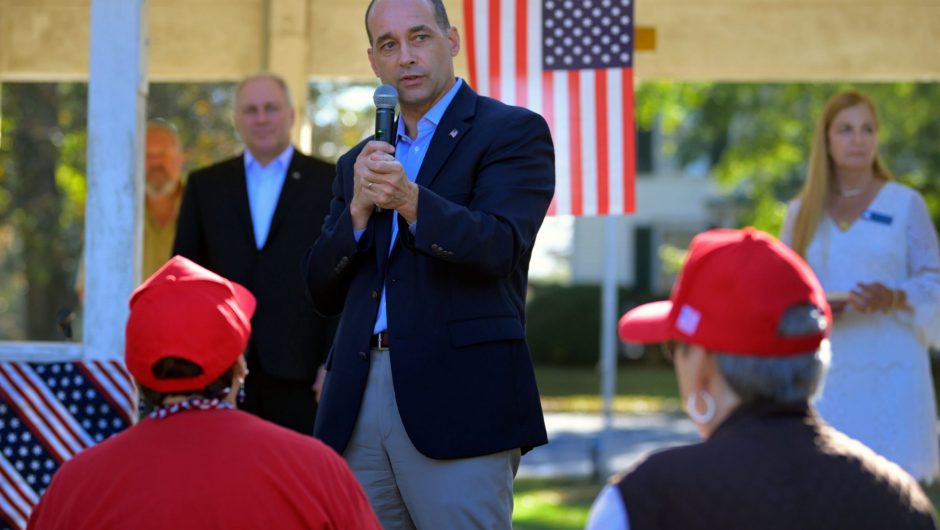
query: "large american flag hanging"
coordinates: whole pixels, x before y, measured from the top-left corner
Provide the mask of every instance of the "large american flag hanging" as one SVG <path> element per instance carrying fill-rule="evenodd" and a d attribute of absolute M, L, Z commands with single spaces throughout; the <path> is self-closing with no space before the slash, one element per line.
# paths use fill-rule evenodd
<path fill-rule="evenodd" d="M 629 213 L 635 211 L 635 148 L 632 59 L 633 55 L 633 0 L 465 0 L 464 13 L 471 85 L 479 92 L 512 104 L 526 107 L 543 115 L 551 126 L 556 152 L 556 193 L 549 214 L 598 215 Z"/>
<path fill-rule="evenodd" d="M 79 452 L 128 427 L 137 413 L 132 380 L 122 364 L 116 361 L 34 363 L 0 362 L 0 528 L 24 529 L 33 508 L 47 487 L 59 466 Z"/>

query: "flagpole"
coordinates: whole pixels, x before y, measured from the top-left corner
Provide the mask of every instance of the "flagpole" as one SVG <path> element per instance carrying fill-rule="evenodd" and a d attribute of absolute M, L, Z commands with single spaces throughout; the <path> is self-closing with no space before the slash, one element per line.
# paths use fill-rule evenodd
<path fill-rule="evenodd" d="M 594 455 L 594 471 L 596 476 L 606 479 L 608 472 L 606 464 L 607 444 L 612 439 L 613 423 L 613 404 L 615 388 L 615 378 L 617 369 L 616 348 L 616 331 L 618 294 L 617 289 L 617 262 L 619 254 L 617 229 L 619 216 L 607 215 L 604 222 L 605 254 L 601 307 L 601 394 L 603 399 L 602 428 Z"/>

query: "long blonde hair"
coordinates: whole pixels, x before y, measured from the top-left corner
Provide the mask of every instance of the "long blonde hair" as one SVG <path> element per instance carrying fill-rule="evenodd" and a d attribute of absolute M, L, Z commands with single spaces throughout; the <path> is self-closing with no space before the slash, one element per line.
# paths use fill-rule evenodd
<path fill-rule="evenodd" d="M 869 108 L 873 116 L 876 129 L 878 128 L 878 116 L 873 100 L 866 95 L 854 90 L 836 92 L 825 105 L 816 126 L 808 164 L 806 180 L 799 194 L 800 206 L 794 225 L 793 238 L 793 248 L 799 255 L 804 256 L 822 218 L 830 191 L 833 187 L 834 169 L 828 146 L 828 130 L 836 115 L 843 110 L 863 103 Z M 875 178 L 891 180 L 893 176 L 881 159 L 880 155 L 876 153 L 872 167 Z"/>

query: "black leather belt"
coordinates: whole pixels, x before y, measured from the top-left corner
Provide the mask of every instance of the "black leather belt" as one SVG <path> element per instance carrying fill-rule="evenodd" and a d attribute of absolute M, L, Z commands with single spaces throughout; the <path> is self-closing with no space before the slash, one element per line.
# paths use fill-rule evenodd
<path fill-rule="evenodd" d="M 370 348 L 374 349 L 385 350 L 389 349 L 390 346 L 389 335 L 387 331 L 384 331 L 379 333 L 372 336 L 370 342 Z"/>

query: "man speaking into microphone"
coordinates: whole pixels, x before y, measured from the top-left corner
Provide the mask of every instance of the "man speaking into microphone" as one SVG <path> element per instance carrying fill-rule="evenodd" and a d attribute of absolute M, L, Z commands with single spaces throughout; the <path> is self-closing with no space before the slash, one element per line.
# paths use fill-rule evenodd
<path fill-rule="evenodd" d="M 346 458 L 386 528 L 511 528 L 512 480 L 522 452 L 548 442 L 526 338 L 524 311 L 528 268 L 532 247 L 554 191 L 554 155 L 549 129 L 539 115 L 480 96 L 454 74 L 453 59 L 461 49 L 458 30 L 451 27 L 441 0 L 373 0 L 366 11 L 369 61 L 378 78 L 397 89 L 400 110 L 393 142 L 371 139 L 355 147 L 339 160 L 330 211 L 320 237 L 305 256 L 306 279 L 315 308 L 324 315 L 342 315 L 330 357 L 314 434 Z"/>

